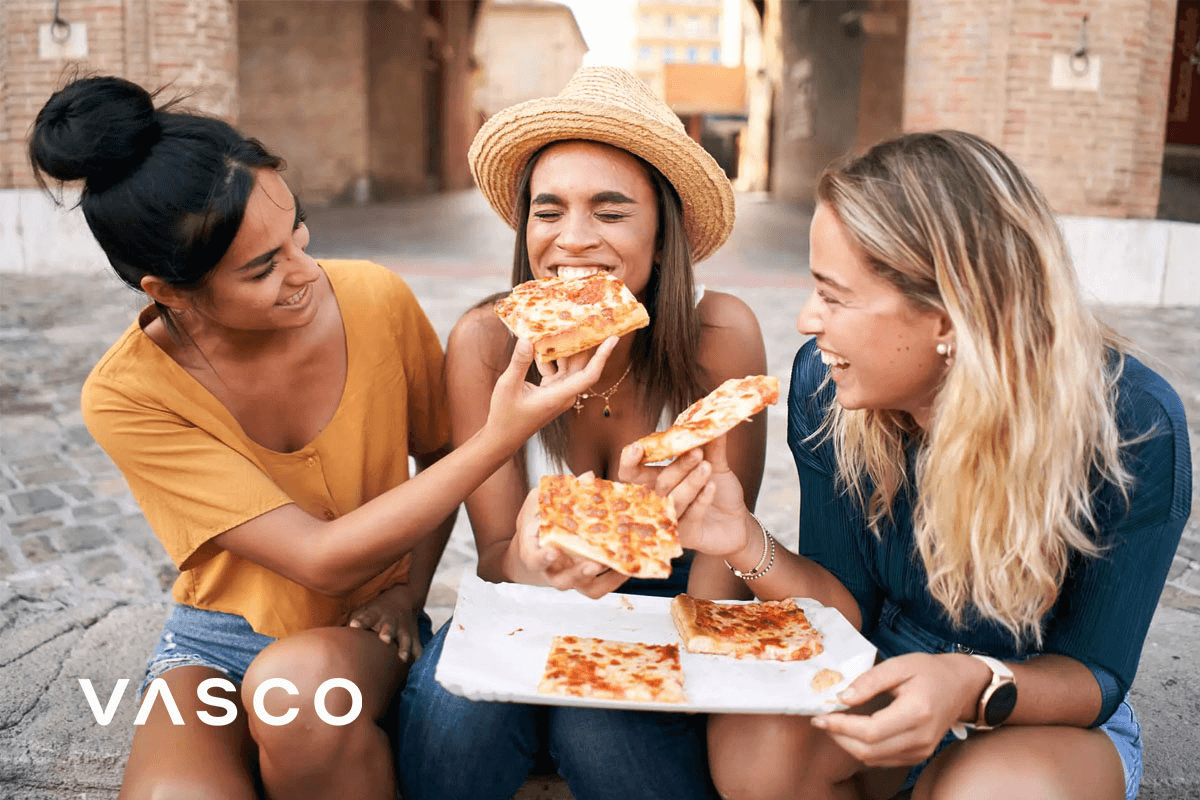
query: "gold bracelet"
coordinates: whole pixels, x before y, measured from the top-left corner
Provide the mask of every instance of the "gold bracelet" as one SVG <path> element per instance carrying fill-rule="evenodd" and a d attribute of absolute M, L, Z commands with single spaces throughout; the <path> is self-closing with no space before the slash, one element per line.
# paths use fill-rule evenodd
<path fill-rule="evenodd" d="M 775 540 L 767 530 L 761 520 L 751 512 L 751 516 L 758 525 L 763 535 L 763 553 L 757 565 L 751 571 L 743 572 L 734 567 L 726 560 L 725 564 L 737 578 L 749 581 L 760 578 L 766 574 L 772 569 L 775 562 L 776 550 Z"/>

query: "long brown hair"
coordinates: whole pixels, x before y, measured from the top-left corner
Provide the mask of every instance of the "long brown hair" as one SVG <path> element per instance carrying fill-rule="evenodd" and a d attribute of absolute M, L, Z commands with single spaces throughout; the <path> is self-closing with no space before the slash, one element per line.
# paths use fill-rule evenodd
<path fill-rule="evenodd" d="M 646 172 L 658 201 L 658 229 L 655 246 L 656 254 L 643 301 L 650 315 L 650 324 L 634 333 L 631 377 L 638 389 L 639 409 L 651 425 L 655 427 L 665 408 L 673 417 L 711 389 L 698 359 L 701 325 L 695 298 L 694 274 L 689 243 L 684 225 L 681 202 L 674 187 L 655 167 L 634 155 Z M 522 171 L 518 182 L 512 280 L 512 286 L 534 279 L 528 254 L 526 231 L 531 205 L 530 183 L 533 170 L 542 154 L 557 142 L 552 142 L 533 154 Z M 552 460 L 561 467 L 566 461 L 568 416 L 563 414 L 540 431 L 541 442 Z M 536 383 L 540 375 L 532 368 L 528 379 Z"/>

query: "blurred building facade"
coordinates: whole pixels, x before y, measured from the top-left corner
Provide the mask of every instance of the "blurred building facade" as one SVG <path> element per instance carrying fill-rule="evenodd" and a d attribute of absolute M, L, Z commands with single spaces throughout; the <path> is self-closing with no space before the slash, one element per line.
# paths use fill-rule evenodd
<path fill-rule="evenodd" d="M 1152 218 L 1156 214 L 1163 168 L 1173 50 L 1177 48 L 1177 15 L 1191 0 L 1113 0 L 1010 0 L 1004 3 L 966 2 L 962 0 L 752 0 L 761 34 L 761 64 L 747 71 L 770 82 L 769 187 L 779 195 L 811 203 L 815 180 L 828 161 L 901 131 L 955 128 L 975 132 L 999 145 L 1031 173 L 1059 213 L 1095 217 Z"/>
<path fill-rule="evenodd" d="M 474 52 L 478 70 L 475 105 L 484 118 L 518 102 L 558 94 L 582 63 L 588 47 L 569 7 L 549 0 L 493 0 L 482 9 L 476 32 Z"/>
<path fill-rule="evenodd" d="M 472 185 L 464 156 L 478 124 L 472 108 L 472 39 L 483 0 L 126 0 L 118 4 L 79 0 L 4 0 L 0 71 L 0 189 L 24 189 L 36 186 L 25 156 L 26 138 L 36 113 L 52 92 L 77 74 L 118 74 L 151 88 L 165 86 L 165 96 L 185 95 L 185 106 L 227 119 L 287 158 L 289 183 L 311 203 L 362 201 Z"/>
<path fill-rule="evenodd" d="M 635 7 L 634 73 L 653 89 L 658 96 L 666 98 L 665 67 L 672 64 L 697 64 L 718 65 L 722 63 L 722 43 L 721 32 L 723 13 L 723 0 L 637 0 Z"/>
<path fill-rule="evenodd" d="M 738 172 L 740 138 L 746 122 L 746 76 L 742 65 L 726 66 L 738 56 L 725 51 L 729 43 L 723 37 L 725 0 L 637 0 L 634 7 L 634 72 L 681 117 L 690 136 L 705 147 L 732 179 Z"/>

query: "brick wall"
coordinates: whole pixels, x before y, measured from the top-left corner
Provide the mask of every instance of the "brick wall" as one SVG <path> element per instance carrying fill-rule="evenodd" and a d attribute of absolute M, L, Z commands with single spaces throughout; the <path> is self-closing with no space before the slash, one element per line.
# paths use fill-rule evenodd
<path fill-rule="evenodd" d="M 436 165 L 431 163 L 430 115 L 436 111 L 428 107 L 427 98 L 431 93 L 430 81 L 435 78 L 426 59 L 428 48 L 425 32 L 421 23 L 425 12 L 422 8 L 406 9 L 391 0 L 377 0 L 368 5 L 367 46 L 370 81 L 368 92 L 369 126 L 369 167 L 372 183 L 372 195 L 377 199 L 388 200 L 436 189 Z"/>
<path fill-rule="evenodd" d="M 864 42 L 858 105 L 858 125 L 853 148 L 856 152 L 863 152 L 873 144 L 899 134 L 902 129 L 903 105 L 903 85 L 908 9 L 908 0 L 871 0 L 859 18 Z"/>
<path fill-rule="evenodd" d="M 357 183 L 367 175 L 367 120 L 366 3 L 335 0 L 240 0 L 237 5 L 239 62 L 237 75 L 241 112 L 237 123 L 242 131 L 261 140 L 287 161 L 286 181 L 307 201 L 321 203 L 353 196 Z"/>
<path fill-rule="evenodd" d="M 999 145 L 1027 169 L 1059 213 L 1111 217 L 1154 217 L 1158 201 L 1164 135 L 1174 0 L 1011 0 L 1005 3 L 979 3 L 972 0 L 910 0 L 909 34 L 905 76 L 904 129 L 919 130 L 948 127 L 976 132 Z M 1055 56 L 1064 57 L 1080 45 L 1082 16 L 1087 13 L 1087 46 L 1097 81 L 1064 82 L 1070 89 L 1051 85 Z"/>
<path fill-rule="evenodd" d="M 187 106 L 228 118 L 236 114 L 236 43 L 233 5 L 227 0 L 116 0 L 104 4 L 86 0 L 61 0 L 59 13 L 68 23 L 86 25 L 87 54 L 78 58 L 42 58 L 39 49 L 39 25 L 51 23 L 54 4 L 48 0 L 4 0 L 0 20 L 0 76 L 0 189 L 28 188 L 36 185 L 25 155 L 26 139 L 37 112 L 53 92 L 77 74 L 118 74 L 152 87 L 170 84 L 166 95 L 188 94 Z"/>
<path fill-rule="evenodd" d="M 490 115 L 518 102 L 558 94 L 581 65 L 587 48 L 570 10 L 563 6 L 491 5 L 480 19 L 474 52 L 481 65 L 480 85 L 475 98 L 476 104 L 484 114 Z"/>

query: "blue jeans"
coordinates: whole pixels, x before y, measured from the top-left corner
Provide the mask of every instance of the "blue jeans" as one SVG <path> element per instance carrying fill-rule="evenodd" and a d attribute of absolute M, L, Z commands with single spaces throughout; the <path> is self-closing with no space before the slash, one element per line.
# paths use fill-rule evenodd
<path fill-rule="evenodd" d="M 667 800 L 717 797 L 709 777 L 705 735 L 706 715 L 472 701 L 449 693 L 433 678 L 451 621 L 441 628 L 413 667 L 401 698 L 398 723 L 398 779 L 404 800 L 509 800 L 538 765 L 552 765 L 567 781 L 575 800 Z M 687 569 L 676 568 L 671 578 L 646 585 L 629 583 L 623 588 L 641 594 L 682 591 L 686 585 Z"/>
<path fill-rule="evenodd" d="M 956 643 L 945 641 L 911 623 L 900 611 L 899 607 L 889 602 L 885 602 L 876 631 L 869 637 L 878 649 L 880 657 L 887 658 L 910 652 L 944 653 L 956 651 Z M 1143 766 L 1141 728 L 1127 695 L 1108 720 L 1099 727 L 1110 739 L 1116 748 L 1122 763 L 1126 785 L 1125 792 L 1126 800 L 1135 800 L 1140 786 Z M 903 786 L 904 790 L 912 788 L 928 763 L 945 748 L 958 740 L 949 732 L 930 758 L 912 768 Z"/>

